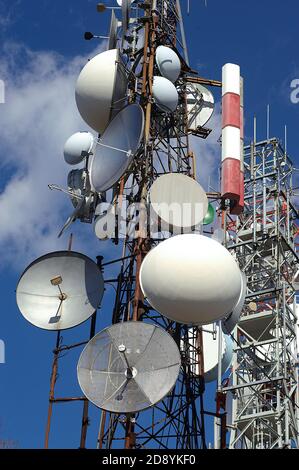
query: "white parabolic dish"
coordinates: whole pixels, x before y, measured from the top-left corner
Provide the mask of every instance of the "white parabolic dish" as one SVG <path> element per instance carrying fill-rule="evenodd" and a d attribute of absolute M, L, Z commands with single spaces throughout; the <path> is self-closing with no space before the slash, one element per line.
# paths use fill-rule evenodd
<path fill-rule="evenodd" d="M 216 336 L 214 340 L 213 333 L 213 325 L 208 325 L 204 327 L 203 336 L 204 371 L 205 377 L 205 382 L 211 382 L 217 380 L 218 374 L 218 363 L 219 337 L 218 339 L 219 331 L 219 326 L 216 327 Z M 222 344 L 221 365 L 221 369 L 222 375 L 226 372 L 230 365 L 232 361 L 233 353 L 233 342 L 231 338 L 221 332 L 222 334 Z"/>
<path fill-rule="evenodd" d="M 222 321 L 222 328 L 225 334 L 230 334 L 239 321 L 245 301 L 247 290 L 247 280 L 246 276 L 242 271 L 241 273 L 241 281 L 242 285 L 240 295 L 238 301 L 233 310 L 227 317 L 226 319 Z"/>
<path fill-rule="evenodd" d="M 181 70 L 181 65 L 180 60 L 178 56 L 171 48 L 161 45 L 156 48 L 156 61 L 161 75 L 172 82 L 175 82 L 178 78 L 180 74 Z"/>
<path fill-rule="evenodd" d="M 34 261 L 25 271 L 21 277 L 17 287 L 17 304 L 23 316 L 31 323 L 40 328 L 50 330 L 62 330 L 76 326 L 88 319 L 98 308 L 102 299 L 104 291 L 104 283 L 102 274 L 97 264 L 83 254 L 70 251 L 62 251 L 50 253 Z"/>
<path fill-rule="evenodd" d="M 90 167 L 90 180 L 92 188 L 97 192 L 102 192 L 112 187 L 121 177 L 125 172 L 131 163 L 137 150 L 138 150 L 143 133 L 144 125 L 144 114 L 140 105 L 136 104 L 131 104 L 122 109 L 113 119 L 103 134 L 96 147 L 95 153 L 91 160 Z"/>
<path fill-rule="evenodd" d="M 190 83 L 187 88 L 187 102 L 188 122 L 188 126 L 190 130 L 195 130 L 199 127 L 204 127 L 210 119 L 213 114 L 214 110 L 214 99 L 213 95 L 210 90 L 200 84 L 196 84 Z"/>
<path fill-rule="evenodd" d="M 117 324 L 105 329 L 94 337 L 83 350 L 78 363 L 77 373 L 80 386 L 86 397 L 98 407 L 114 413 L 134 413 L 150 407 L 165 397 L 174 386 L 178 376 L 181 362 L 179 350 L 173 338 L 163 329 L 154 325 L 143 322 L 132 321 Z"/>
<path fill-rule="evenodd" d="M 167 230 L 168 227 L 191 229 L 203 221 L 208 209 L 208 200 L 205 192 L 198 182 L 192 178 L 183 174 L 175 173 L 171 173 L 160 176 L 156 179 L 149 191 L 149 199 L 151 206 L 151 214 L 156 216 L 156 218 L 160 218 L 165 225 L 163 229 Z"/>
<path fill-rule="evenodd" d="M 111 49 L 99 54 L 89 61 L 82 70 L 78 78 L 76 85 L 76 101 L 78 109 L 84 121 L 93 129 L 102 134 L 109 121 L 125 104 L 125 100 L 127 85 L 127 80 L 120 62 L 119 53 L 117 49 Z M 115 102 L 115 108 L 112 107 Z"/>
<path fill-rule="evenodd" d="M 140 282 L 143 293 L 152 307 L 168 318 L 177 322 L 187 324 L 201 325 L 208 324 L 221 319 L 231 312 L 239 299 L 241 287 L 241 277 L 239 268 L 236 262 L 229 252 L 221 244 L 205 236 L 194 234 L 184 234 L 175 236 L 162 242 L 148 253 L 143 262 L 140 272 Z"/>
<path fill-rule="evenodd" d="M 93 146 L 94 140 L 93 135 L 89 132 L 77 132 L 70 137 L 66 142 L 64 146 L 64 158 L 66 162 L 71 165 L 76 165 L 80 163 L 91 151 Z"/>
<path fill-rule="evenodd" d="M 155 76 L 153 82 L 153 95 L 156 104 L 161 111 L 168 113 L 174 112 L 176 110 L 178 103 L 178 93 L 175 87 L 171 81 L 163 77 Z"/>

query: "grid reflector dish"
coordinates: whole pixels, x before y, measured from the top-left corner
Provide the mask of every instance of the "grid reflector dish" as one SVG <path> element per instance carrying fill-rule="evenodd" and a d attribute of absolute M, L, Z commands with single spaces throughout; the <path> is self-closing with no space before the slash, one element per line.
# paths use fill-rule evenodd
<path fill-rule="evenodd" d="M 102 299 L 104 291 L 104 283 L 102 274 L 97 264 L 83 254 L 70 251 L 61 251 L 48 254 L 34 261 L 23 273 L 17 287 L 17 304 L 23 316 L 31 323 L 40 328 L 50 330 L 62 330 L 76 326 L 88 319 L 98 308 Z"/>
<path fill-rule="evenodd" d="M 91 160 L 90 171 L 90 179 L 92 188 L 97 192 L 103 192 L 112 187 L 121 177 L 125 172 L 131 163 L 139 147 L 143 133 L 144 125 L 144 114 L 142 108 L 137 104 L 131 104 L 121 110 L 110 123 L 98 143 L 94 155 Z"/>
<path fill-rule="evenodd" d="M 150 407 L 165 397 L 174 386 L 179 374 L 181 360 L 178 348 L 172 337 L 160 327 L 142 322 L 127 322 L 117 324 L 105 329 L 94 337 L 84 349 L 79 359 L 77 372 L 79 384 L 86 397 L 98 407 L 113 413 L 134 413 Z"/>

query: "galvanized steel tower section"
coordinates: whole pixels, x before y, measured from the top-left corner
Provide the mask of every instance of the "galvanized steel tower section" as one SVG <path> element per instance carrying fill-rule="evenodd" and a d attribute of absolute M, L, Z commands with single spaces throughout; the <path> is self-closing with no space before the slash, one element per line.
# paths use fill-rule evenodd
<path fill-rule="evenodd" d="M 245 448 L 252 449 L 299 448 L 299 420 L 297 343 L 296 332 L 297 327 L 295 286 L 292 280 L 298 268 L 298 255 L 296 243 L 298 212 L 294 205 L 293 172 L 293 164 L 279 140 L 275 137 L 268 140 L 253 143 L 244 149 L 245 206 L 243 214 L 235 219 L 230 215 L 226 215 L 226 244 L 236 258 L 247 279 L 247 296 L 241 318 L 233 333 L 234 345 L 234 356 L 230 381 L 222 390 L 232 401 L 232 413 L 230 427 L 230 448 Z"/>

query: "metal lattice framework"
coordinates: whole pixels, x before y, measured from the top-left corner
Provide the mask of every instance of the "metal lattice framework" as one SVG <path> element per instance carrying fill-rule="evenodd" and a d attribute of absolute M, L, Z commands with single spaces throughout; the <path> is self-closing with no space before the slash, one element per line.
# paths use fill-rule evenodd
<path fill-rule="evenodd" d="M 135 14 L 133 30 L 135 39 L 142 27 L 144 35 L 144 45 L 143 50 L 136 49 L 136 41 L 130 42 L 127 51 L 128 63 L 124 65 L 129 78 L 129 103 L 139 102 L 144 109 L 145 119 L 145 128 L 142 144 L 129 170 L 114 188 L 113 202 L 118 215 L 124 200 L 139 208 L 139 225 L 134 224 L 135 212 L 126 211 L 127 236 L 120 232 L 118 223 L 113 240 L 116 246 L 123 242 L 120 258 L 108 262 L 99 255 L 98 262 L 105 274 L 106 266 L 113 265 L 117 270 L 116 279 L 104 280 L 108 284 L 113 284 L 116 292 L 114 306 L 111 315 L 111 323 L 133 320 L 150 322 L 161 326 L 173 336 L 181 352 L 182 364 L 180 376 L 174 389 L 166 398 L 150 409 L 134 415 L 115 414 L 102 411 L 96 448 L 107 449 L 123 447 L 130 448 L 193 449 L 206 448 L 204 414 L 215 415 L 204 411 L 203 403 L 204 384 L 203 373 L 202 334 L 199 328 L 188 329 L 188 327 L 171 322 L 152 309 L 150 305 L 144 301 L 139 283 L 139 272 L 143 260 L 148 251 L 164 238 L 159 226 L 155 227 L 154 234 L 151 226 L 143 223 L 148 219 L 147 195 L 150 187 L 159 175 L 172 172 L 184 174 L 194 178 L 196 174 L 195 159 L 189 145 L 190 133 L 206 138 L 211 131 L 203 127 L 192 131 L 188 129 L 187 110 L 187 84 L 198 83 L 220 87 L 222 83 L 198 77 L 188 64 L 188 57 L 179 0 L 149 0 L 134 9 Z M 182 74 L 176 85 L 179 93 L 179 102 L 176 111 L 170 115 L 160 113 L 153 100 L 153 78 L 157 71 L 155 63 L 155 50 L 161 44 L 171 46 L 180 57 L 182 66 Z M 58 333 L 52 370 L 45 447 L 48 447 L 53 403 L 83 401 L 83 412 L 80 447 L 85 448 L 88 425 L 89 401 L 84 397 L 56 398 L 55 393 L 55 385 L 57 377 L 59 359 L 64 351 L 85 345 L 86 341 L 78 344 L 67 346 L 61 344 L 61 337 Z M 91 324 L 90 339 L 94 336 L 96 330 L 95 315 Z M 196 361 L 197 375 L 193 375 Z M 132 69 L 130 63 L 134 64 Z"/>
<path fill-rule="evenodd" d="M 98 448 L 114 448 L 118 441 L 124 440 L 127 448 L 182 448 L 188 449 L 205 447 L 202 399 L 203 388 L 201 380 L 191 374 L 190 353 L 190 334 L 188 328 L 168 321 L 144 302 L 138 280 L 140 267 L 145 254 L 163 237 L 159 236 L 155 240 L 150 233 L 142 233 L 142 227 L 134 241 L 129 236 L 124 242 L 123 255 L 118 281 L 112 323 L 129 320 L 138 320 L 154 322 L 167 330 L 175 339 L 182 353 L 182 371 L 176 386 L 169 396 L 150 410 L 142 412 L 139 416 L 108 415 L 103 410 L 98 443 Z M 154 60 L 156 47 L 161 44 L 169 44 L 181 55 L 186 71 L 190 70 L 184 58 L 184 43 L 179 44 L 177 37 L 181 20 L 177 6 L 180 3 L 172 0 L 163 1 L 159 0 L 145 11 L 145 41 L 142 74 L 137 81 L 137 88 L 140 94 L 146 117 L 144 142 L 140 154 L 135 161 L 135 167 L 126 182 L 122 180 L 118 195 L 125 194 L 127 199 L 133 203 L 144 202 L 144 217 L 147 218 L 146 203 L 147 193 L 154 180 L 160 175 L 171 172 L 181 173 L 195 177 L 195 168 L 193 156 L 189 148 L 189 138 L 186 117 L 186 78 L 182 78 L 179 83 L 180 102 L 176 112 L 172 116 L 162 115 L 152 104 L 152 83 L 155 72 Z M 198 344 L 200 344 L 200 332 L 196 330 L 194 334 L 198 336 Z M 197 351 L 200 356 L 200 345 Z M 133 189 L 127 191 L 127 186 Z"/>
<path fill-rule="evenodd" d="M 230 440 L 230 448 L 295 448 L 299 446 L 299 416 L 296 325 L 296 304 L 295 291 L 292 283 L 293 277 L 298 268 L 298 259 L 296 243 L 298 213 L 293 204 L 293 165 L 278 139 L 274 138 L 268 140 L 254 143 L 244 148 L 245 184 L 245 212 L 235 221 L 226 216 L 227 246 L 235 255 L 241 268 L 247 276 L 247 296 L 241 319 L 233 334 L 235 345 L 231 381 L 221 392 L 229 393 L 232 400 L 232 428 Z"/>

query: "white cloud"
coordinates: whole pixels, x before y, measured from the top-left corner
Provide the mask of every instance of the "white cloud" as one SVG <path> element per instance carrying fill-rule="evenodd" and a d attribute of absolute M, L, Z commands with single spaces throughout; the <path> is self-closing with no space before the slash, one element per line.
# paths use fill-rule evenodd
<path fill-rule="evenodd" d="M 74 85 L 81 68 L 86 62 L 87 58 L 78 56 L 68 61 L 53 52 L 34 52 L 20 44 L 10 44 L 3 47 L 0 63 L 0 76 L 6 83 L 6 103 L 0 105 L 1 148 L 0 153 L 0 253 L 2 265 L 6 262 L 24 266 L 25 262 L 48 251 L 66 248 L 66 238 L 58 240 L 56 235 L 72 209 L 67 197 L 60 193 L 49 191 L 47 184 L 56 183 L 65 187 L 67 174 L 70 169 L 64 162 L 62 150 L 65 141 L 74 131 L 87 129 L 80 117 L 75 104 L 74 93 Z M 85 237 L 92 232 L 89 225 L 86 231 L 79 230 Z M 94 50 L 90 57 L 96 54 Z M 83 239 L 78 243 L 83 245 Z"/>

